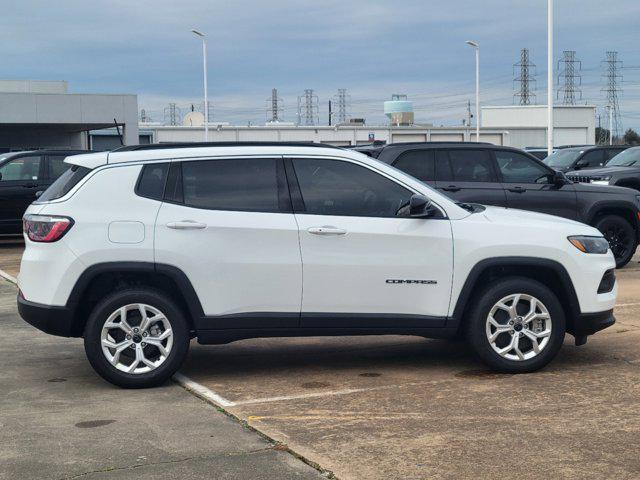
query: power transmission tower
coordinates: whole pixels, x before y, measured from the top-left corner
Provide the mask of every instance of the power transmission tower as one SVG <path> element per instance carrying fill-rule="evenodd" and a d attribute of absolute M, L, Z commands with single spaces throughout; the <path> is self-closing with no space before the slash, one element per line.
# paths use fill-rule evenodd
<path fill-rule="evenodd" d="M 319 107 L 318 98 L 314 93 L 314 89 L 305 89 L 303 95 L 298 97 L 298 125 L 311 126 L 317 125 L 319 122 Z"/>
<path fill-rule="evenodd" d="M 621 93 L 622 75 L 618 72 L 622 67 L 622 63 L 618 58 L 618 51 L 606 51 L 606 58 L 602 63 L 604 68 L 604 72 L 603 76 L 606 82 L 606 86 L 601 90 L 606 94 L 607 106 L 610 110 L 611 126 L 609 134 L 615 143 L 620 138 L 622 130 L 622 124 L 620 114 L 618 98 L 618 94 Z M 598 140 L 599 143 L 605 143 L 606 132 L 601 129 L 600 138 Z"/>
<path fill-rule="evenodd" d="M 335 124 L 346 123 L 349 116 L 348 109 L 349 100 L 349 96 L 346 89 L 338 89 L 338 93 L 335 97 L 335 105 L 337 106 L 337 110 L 334 114 L 336 118 Z"/>
<path fill-rule="evenodd" d="M 519 83 L 519 88 L 514 95 L 514 102 L 517 97 L 519 105 L 530 105 L 532 102 L 535 103 L 535 83 L 536 85 L 535 71 L 536 65 L 530 61 L 529 49 L 525 48 L 521 49 L 520 61 L 514 65 L 514 83 Z M 516 70 L 520 70 L 518 74 L 515 74 Z"/>
<path fill-rule="evenodd" d="M 179 125 L 180 121 L 181 115 L 180 109 L 177 107 L 175 103 L 169 103 L 168 107 L 164 108 L 164 124 L 167 125 L 174 126 Z"/>
<path fill-rule="evenodd" d="M 558 87 L 557 96 L 558 100 L 562 94 L 562 105 L 575 105 L 577 100 L 582 100 L 582 91 L 579 87 L 581 86 L 581 77 L 580 73 L 581 67 L 581 62 L 577 60 L 575 51 L 563 51 L 563 59 L 558 61 L 558 84 L 562 86 Z"/>
<path fill-rule="evenodd" d="M 278 96 L 277 89 L 273 88 L 272 91 L 271 97 L 266 100 L 267 103 L 266 114 L 267 121 L 276 122 L 281 122 L 283 119 L 283 111 L 284 109 L 282 100 Z"/>
<path fill-rule="evenodd" d="M 208 114 L 207 118 L 210 125 L 211 124 L 213 120 L 214 116 L 214 108 L 210 100 L 208 100 Z M 204 115 L 205 111 L 204 104 L 204 102 L 200 102 L 198 106 L 198 111 L 200 112 Z M 193 110 L 193 105 L 192 107 L 192 112 Z"/>
<path fill-rule="evenodd" d="M 151 122 L 151 117 L 148 115 L 147 114 L 145 109 L 144 108 L 140 110 L 140 119 L 141 123 L 144 123 Z"/>

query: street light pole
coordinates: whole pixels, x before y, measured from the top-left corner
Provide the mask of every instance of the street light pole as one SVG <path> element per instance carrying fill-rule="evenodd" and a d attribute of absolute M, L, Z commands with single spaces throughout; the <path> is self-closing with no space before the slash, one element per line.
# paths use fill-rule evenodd
<path fill-rule="evenodd" d="M 547 75 L 547 111 L 548 115 L 547 136 L 547 154 L 551 155 L 553 151 L 554 139 L 553 130 L 554 130 L 553 91 L 553 0 L 548 0 L 548 42 Z"/>
<path fill-rule="evenodd" d="M 207 82 L 207 51 L 206 36 L 201 32 L 192 28 L 191 32 L 202 39 L 203 63 L 203 73 L 204 95 L 204 139 L 206 143 L 208 140 L 209 116 L 208 100 Z"/>
<path fill-rule="evenodd" d="M 479 142 L 480 140 L 480 107 L 479 92 L 480 88 L 479 79 L 480 74 L 479 65 L 480 60 L 479 59 L 480 50 L 479 43 L 475 41 L 466 41 L 466 44 L 472 46 L 475 50 L 476 69 L 475 88 L 475 97 L 476 95 L 475 104 L 476 128 L 476 141 Z"/>

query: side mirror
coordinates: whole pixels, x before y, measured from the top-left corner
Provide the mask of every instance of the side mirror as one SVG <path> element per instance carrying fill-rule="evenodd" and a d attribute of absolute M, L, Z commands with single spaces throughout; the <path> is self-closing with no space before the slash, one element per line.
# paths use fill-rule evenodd
<path fill-rule="evenodd" d="M 432 216 L 434 212 L 432 205 L 431 200 L 425 196 L 420 194 L 413 194 L 411 197 L 409 207 L 409 216 L 413 218 L 424 218 Z"/>
<path fill-rule="evenodd" d="M 2 174 L 0 171 L 0 182 L 2 179 Z"/>
<path fill-rule="evenodd" d="M 552 183 L 557 186 L 560 186 L 565 185 L 569 183 L 569 181 L 564 173 L 559 171 L 555 171 L 552 178 Z"/>
<path fill-rule="evenodd" d="M 35 193 L 35 197 L 38 198 L 45 192 L 43 191 L 38 191 Z"/>
<path fill-rule="evenodd" d="M 575 167 L 576 170 L 583 168 L 588 166 L 588 162 L 584 160 L 580 160 L 576 162 Z"/>

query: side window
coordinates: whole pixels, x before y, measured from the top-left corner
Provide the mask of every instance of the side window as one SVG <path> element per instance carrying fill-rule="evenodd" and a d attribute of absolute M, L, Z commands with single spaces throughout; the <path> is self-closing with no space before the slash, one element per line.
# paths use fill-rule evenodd
<path fill-rule="evenodd" d="M 276 159 L 267 159 L 247 158 L 245 159 L 228 159 L 182 162 L 182 194 L 185 205 L 198 208 L 221 210 L 261 212 L 277 212 L 282 211 L 279 193 L 279 168 L 280 162 Z"/>
<path fill-rule="evenodd" d="M 157 164 L 148 164 L 144 166 L 141 172 L 136 189 L 136 193 L 141 196 L 152 199 L 161 200 L 163 196 L 167 174 L 169 167 L 169 163 L 159 163 Z"/>
<path fill-rule="evenodd" d="M 345 161 L 321 159 L 294 159 L 293 164 L 305 207 L 305 213 L 323 215 L 370 217 L 397 217 L 400 209 L 406 206 L 412 196 L 412 192 L 393 181 L 367 168 Z"/>
<path fill-rule="evenodd" d="M 394 162 L 393 166 L 406 173 L 422 181 L 431 181 L 435 179 L 435 169 L 434 150 L 411 150 L 401 154 L 398 159 Z"/>
<path fill-rule="evenodd" d="M 590 167 L 594 167 L 599 166 L 603 163 L 603 155 L 604 151 L 601 149 L 597 149 L 585 153 L 579 161 L 586 162 L 586 166 Z"/>
<path fill-rule="evenodd" d="M 517 152 L 497 150 L 495 152 L 498 167 L 505 183 L 549 183 L 551 174 L 545 167 L 539 164 L 534 160 L 524 155 Z"/>
<path fill-rule="evenodd" d="M 21 157 L 11 160 L 0 167 L 0 181 L 35 181 L 39 179 L 41 156 L 29 156 L 27 157 Z"/>
<path fill-rule="evenodd" d="M 68 156 L 66 155 L 49 155 L 48 157 L 49 175 L 49 179 L 52 181 L 56 179 L 70 167 L 70 165 L 64 163 L 64 159 Z"/>
<path fill-rule="evenodd" d="M 436 179 L 439 181 L 453 181 L 453 175 L 451 169 L 448 152 L 444 150 L 437 150 L 436 153 Z"/>
<path fill-rule="evenodd" d="M 491 158 L 486 150 L 456 149 L 456 150 L 451 149 L 449 153 L 450 166 L 454 181 L 463 182 L 495 182 L 497 181 L 494 175 Z"/>
<path fill-rule="evenodd" d="M 606 163 L 609 160 L 623 151 L 625 150 L 623 149 L 607 149 L 605 152 L 604 162 Z"/>

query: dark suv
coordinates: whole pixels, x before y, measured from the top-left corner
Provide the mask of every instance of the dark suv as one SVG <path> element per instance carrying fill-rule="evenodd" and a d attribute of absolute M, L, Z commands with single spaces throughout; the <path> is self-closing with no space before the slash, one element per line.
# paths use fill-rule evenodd
<path fill-rule="evenodd" d="M 574 182 L 589 183 L 600 185 L 611 185 L 622 186 L 635 189 L 640 191 L 640 147 L 633 147 L 625 150 L 613 158 L 600 168 L 585 170 L 567 172 L 567 176 Z"/>
<path fill-rule="evenodd" d="M 369 148 L 363 152 L 397 168 L 417 178 L 461 202 L 501 206 L 545 213 L 576 220 L 594 226 L 600 230 L 609 242 L 619 268 L 629 262 L 635 251 L 640 237 L 640 197 L 637 191 L 625 188 L 573 183 L 561 173 L 555 171 L 524 151 L 513 148 L 479 143 L 403 143 L 384 146 L 375 149 Z"/>
<path fill-rule="evenodd" d="M 629 147 L 625 145 L 619 145 L 617 146 L 582 146 L 559 149 L 543 160 L 544 163 L 555 170 L 565 172 L 584 169 L 598 168 L 604 165 L 614 157 Z"/>
<path fill-rule="evenodd" d="M 22 234 L 22 217 L 26 209 L 36 198 L 38 192 L 43 191 L 69 167 L 63 161 L 68 156 L 87 152 L 80 150 L 35 150 L 0 154 L 0 234 Z"/>

